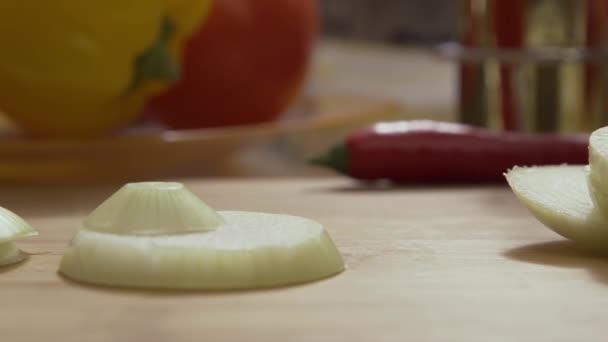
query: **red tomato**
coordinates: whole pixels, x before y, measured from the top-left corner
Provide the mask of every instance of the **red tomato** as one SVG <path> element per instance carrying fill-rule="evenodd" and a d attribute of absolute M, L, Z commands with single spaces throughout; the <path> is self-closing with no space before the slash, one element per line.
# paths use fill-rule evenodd
<path fill-rule="evenodd" d="M 152 100 L 150 107 L 169 127 L 180 128 L 211 127 L 257 123 L 276 119 L 292 102 L 303 84 L 312 50 L 319 30 L 319 9 L 317 0 L 215 0 L 208 21 L 188 43 L 185 52 L 182 79 L 163 95 Z"/>

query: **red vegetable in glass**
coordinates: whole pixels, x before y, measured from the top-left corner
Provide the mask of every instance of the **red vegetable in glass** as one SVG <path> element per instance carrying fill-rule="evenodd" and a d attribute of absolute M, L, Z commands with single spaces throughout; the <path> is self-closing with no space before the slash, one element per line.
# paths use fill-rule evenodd
<path fill-rule="evenodd" d="M 385 179 L 401 182 L 445 183 L 454 182 L 496 182 L 503 181 L 503 173 L 514 166 L 522 166 L 564 164 L 588 164 L 588 135 L 533 134 L 512 132 L 496 132 L 481 128 L 458 124 L 427 121 L 401 121 L 388 123 L 379 123 L 372 126 L 355 132 L 347 137 L 346 141 L 335 146 L 327 154 L 313 160 L 313 163 L 329 167 L 355 178 L 363 180 L 374 180 Z"/>
<path fill-rule="evenodd" d="M 500 0 L 493 3 L 494 7 L 495 26 L 496 36 L 496 43 L 500 49 L 517 49 L 522 47 L 525 28 L 525 21 L 524 16 L 526 4 L 526 0 Z M 517 101 L 514 91 L 513 79 L 514 71 L 514 67 L 505 62 L 500 67 L 501 104 L 502 112 L 503 126 L 505 130 L 516 130 L 520 128 L 520 114 L 516 105 Z"/>

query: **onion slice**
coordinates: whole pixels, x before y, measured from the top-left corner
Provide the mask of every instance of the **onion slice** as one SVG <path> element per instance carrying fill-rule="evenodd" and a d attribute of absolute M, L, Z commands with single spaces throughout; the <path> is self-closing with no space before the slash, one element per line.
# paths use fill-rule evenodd
<path fill-rule="evenodd" d="M 10 241 L 8 242 L 0 243 L 0 266 L 6 266 L 21 262 L 27 258 L 27 255 L 21 252 L 18 248 L 14 242 Z"/>
<path fill-rule="evenodd" d="M 218 213 L 224 223 L 211 231 L 168 235 L 138 236 L 83 230 L 77 233 L 61 262 L 60 272 L 69 278 L 83 282 L 109 286 L 175 289 L 237 289 L 278 286 L 312 281 L 336 274 L 344 270 L 344 263 L 342 257 L 324 228 L 317 222 L 304 218 L 285 215 L 247 212 L 225 211 Z"/>
<path fill-rule="evenodd" d="M 608 127 L 603 127 L 593 132 L 590 137 L 589 148 L 589 156 L 588 181 L 591 194 L 594 202 L 603 213 L 608 213 Z"/>
<path fill-rule="evenodd" d="M 20 251 L 14 242 L 14 240 L 22 237 L 32 236 L 38 234 L 27 222 L 13 212 L 2 207 L 0 207 L 0 266 L 5 266 L 17 263 L 26 259 L 28 256 Z"/>
<path fill-rule="evenodd" d="M 20 217 L 14 213 L 0 206 L 0 243 L 14 240 L 18 238 L 36 235 L 38 234 L 27 222 Z"/>
<path fill-rule="evenodd" d="M 83 228 L 75 236 L 61 261 L 60 274 L 77 281 L 109 286 L 172 289 L 237 289 L 278 286 L 312 281 L 341 272 L 344 268 L 342 257 L 324 228 L 317 222 L 299 217 L 285 215 L 234 211 L 216 212 L 179 183 L 148 182 L 127 184 L 102 204 L 85 220 Z"/>
<path fill-rule="evenodd" d="M 508 182 L 516 196 L 531 212 L 536 218 L 553 231 L 567 238 L 595 248 L 604 249 L 608 248 L 608 220 L 594 204 L 587 181 L 588 171 L 585 166 L 553 166 L 549 167 L 539 167 L 515 168 L 506 175 Z"/>
<path fill-rule="evenodd" d="M 131 235 L 163 235 L 190 232 L 200 232 L 209 231 L 224 223 L 221 217 L 180 183 L 166 182 L 144 182 L 140 183 L 128 183 L 94 210 L 84 222 L 84 228 L 92 231 Z"/>

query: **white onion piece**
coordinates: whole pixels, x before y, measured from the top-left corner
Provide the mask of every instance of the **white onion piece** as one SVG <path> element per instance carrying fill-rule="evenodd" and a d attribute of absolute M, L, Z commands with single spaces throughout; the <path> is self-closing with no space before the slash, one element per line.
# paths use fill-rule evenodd
<path fill-rule="evenodd" d="M 0 207 L 0 266 L 5 266 L 14 264 L 22 261 L 26 259 L 27 255 L 21 252 L 15 244 L 13 240 L 23 237 L 37 235 L 37 233 L 29 224 L 16 214 L 4 208 Z"/>
<path fill-rule="evenodd" d="M 9 241 L 9 242 L 0 243 L 0 266 L 6 266 L 18 263 L 26 259 L 27 255 L 23 253 L 19 250 L 14 242 Z"/>
<path fill-rule="evenodd" d="M 587 182 L 587 170 L 582 166 L 551 166 L 547 167 L 514 168 L 506 175 L 508 182 L 516 196 L 532 213 L 538 220 L 557 233 L 567 238 L 584 244 L 588 246 L 603 249 L 608 248 L 608 220 L 594 204 Z"/>
<path fill-rule="evenodd" d="M 21 237 L 25 237 L 30 236 L 37 235 L 37 232 L 25 221 L 20 217 L 14 213 L 0 206 L 0 243 L 11 241 Z"/>
<path fill-rule="evenodd" d="M 151 182 L 131 183 L 124 186 L 94 210 L 84 222 L 84 228 L 92 231 L 131 235 L 163 235 L 179 233 L 209 231 L 224 223 L 222 218 L 196 196 L 179 183 Z"/>
<path fill-rule="evenodd" d="M 208 232 L 149 236 L 134 236 L 82 230 L 76 235 L 61 262 L 60 272 L 67 277 L 79 281 L 109 286 L 175 289 L 237 289 L 278 286 L 312 281 L 336 274 L 344 270 L 343 259 L 324 228 L 317 222 L 299 217 L 285 215 L 245 212 L 228 212 L 218 212 L 225 223 Z"/>
<path fill-rule="evenodd" d="M 608 127 L 604 127 L 593 132 L 590 137 L 589 150 L 589 168 L 588 181 L 591 194 L 595 204 L 603 213 L 608 214 Z"/>
<path fill-rule="evenodd" d="M 593 132 L 590 137 L 589 146 L 590 177 L 597 183 L 596 185 L 598 189 L 602 189 L 603 191 L 608 193 L 608 127 L 604 127 Z"/>

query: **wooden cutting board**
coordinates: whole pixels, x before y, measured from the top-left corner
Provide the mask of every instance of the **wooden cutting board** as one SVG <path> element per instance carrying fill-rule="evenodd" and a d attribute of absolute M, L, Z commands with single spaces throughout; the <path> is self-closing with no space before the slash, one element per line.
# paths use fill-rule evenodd
<path fill-rule="evenodd" d="M 466 187 L 378 189 L 363 189 L 344 179 L 276 180 L 189 181 L 190 188 L 217 209 L 254 210 L 309 216 L 324 223 L 348 262 L 348 270 L 338 276 L 311 284 L 268 290 L 236 292 L 163 292 L 107 289 L 84 286 L 63 279 L 55 273 L 63 251 L 85 215 L 118 186 L 58 188 L 48 187 L 0 187 L 0 203 L 23 215 L 40 231 L 40 236 L 21 241 L 21 247 L 33 255 L 26 263 L 0 271 L 0 341 L 60 341 L 64 342 L 125 341 L 416 341 L 605 341 L 608 300 L 608 260 L 579 251 L 535 221 L 518 203 L 506 187 Z"/>

